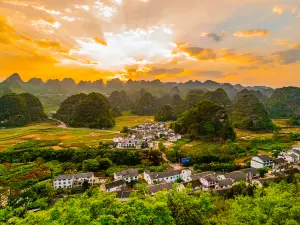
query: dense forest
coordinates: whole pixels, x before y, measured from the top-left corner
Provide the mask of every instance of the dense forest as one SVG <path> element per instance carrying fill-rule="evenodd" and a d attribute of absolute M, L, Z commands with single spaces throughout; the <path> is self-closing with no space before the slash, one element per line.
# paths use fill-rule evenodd
<path fill-rule="evenodd" d="M 235 224 L 295 224 L 299 224 L 300 219 L 299 214 L 299 209 L 300 194 L 299 190 L 300 180 L 299 176 L 291 176 L 279 183 L 267 184 L 263 187 L 258 187 L 251 185 L 248 186 L 243 183 L 236 185 L 234 189 L 222 196 L 218 196 L 215 192 L 204 192 L 200 191 L 193 193 L 189 187 L 181 191 L 176 191 L 176 183 L 172 191 L 164 192 L 159 192 L 153 197 L 147 196 L 147 189 L 142 185 L 137 185 L 137 189 L 132 193 L 129 201 L 125 202 L 121 202 L 115 198 L 115 193 L 103 193 L 98 188 L 88 190 L 81 196 L 73 195 L 57 200 L 53 207 L 47 208 L 48 202 L 54 194 L 50 187 L 46 184 L 34 186 L 23 193 L 24 198 L 33 199 L 36 201 L 44 202 L 43 210 L 39 212 L 23 214 L 26 209 L 26 204 L 20 202 L 11 204 L 19 204 L 19 208 L 8 207 L 0 210 L 0 219 L 2 222 L 9 221 L 9 224 L 146 224 L 175 224 L 180 225 L 199 224 L 205 224 L 209 225 L 218 224 L 226 224 L 230 225 Z"/>
<path fill-rule="evenodd" d="M 12 94 L 3 95 L 0 99 L 0 121 L 1 127 L 12 127 L 23 126 L 33 122 L 40 122 L 48 117 L 45 115 L 43 107 L 39 99 L 31 94 L 27 93 L 19 94 L 10 93 Z"/>
<path fill-rule="evenodd" d="M 114 127 L 115 123 L 111 109 L 111 107 L 106 97 L 98 93 L 90 93 L 89 95 L 83 94 L 78 94 L 70 97 L 63 101 L 59 109 L 55 115 L 55 119 L 56 118 L 64 122 L 68 125 L 72 127 L 76 127 L 103 128 L 107 128 Z"/>

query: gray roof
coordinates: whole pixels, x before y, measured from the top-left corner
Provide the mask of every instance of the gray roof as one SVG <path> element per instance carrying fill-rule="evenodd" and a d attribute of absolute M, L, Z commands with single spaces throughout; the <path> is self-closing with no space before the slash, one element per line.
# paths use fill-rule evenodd
<path fill-rule="evenodd" d="M 226 179 L 222 180 L 219 180 L 219 186 L 222 186 L 220 187 L 224 186 L 228 186 L 233 184 L 233 183 L 231 179 Z"/>
<path fill-rule="evenodd" d="M 168 190 L 172 189 L 172 187 L 173 183 L 161 183 L 163 184 L 153 185 L 154 186 L 149 186 L 150 193 L 155 193 L 159 191 L 166 190 L 164 189 Z"/>
<path fill-rule="evenodd" d="M 91 172 L 87 172 L 89 173 L 82 173 L 76 174 L 74 175 L 74 179 L 79 178 L 89 178 L 93 176 L 94 174 Z"/>
<path fill-rule="evenodd" d="M 293 149 L 293 153 L 294 152 L 299 155 L 300 155 L 300 150 L 296 149 Z"/>
<path fill-rule="evenodd" d="M 127 169 L 129 170 L 125 170 L 120 172 L 116 172 L 116 175 L 119 176 L 128 176 L 132 177 L 134 176 L 138 176 L 138 170 L 136 169 Z"/>
<path fill-rule="evenodd" d="M 110 182 L 112 183 L 105 184 L 105 188 L 108 189 L 109 189 L 121 186 L 125 184 L 125 181 L 121 180 L 117 180 L 119 181 Z"/>
<path fill-rule="evenodd" d="M 262 161 L 272 161 L 272 158 L 267 155 L 257 155 L 256 157 L 260 158 Z"/>
<path fill-rule="evenodd" d="M 207 175 L 203 177 L 201 177 L 209 182 L 214 182 L 218 181 L 217 177 L 214 175 L 211 174 Z"/>
<path fill-rule="evenodd" d="M 74 175 L 72 174 L 68 174 L 64 175 L 60 175 L 55 177 L 54 180 L 68 180 L 72 179 Z"/>
<path fill-rule="evenodd" d="M 149 174 L 150 178 L 152 179 L 156 179 L 168 177 L 177 175 L 181 174 L 181 171 L 183 170 L 168 170 L 170 171 L 160 172 L 151 172 L 145 171 L 145 173 Z"/>
<path fill-rule="evenodd" d="M 229 177 L 236 182 L 238 181 L 245 180 L 246 178 L 246 173 L 245 173 L 241 171 L 235 171 L 227 174 L 228 176 Z"/>
<path fill-rule="evenodd" d="M 255 168 L 244 168 L 246 169 L 242 169 L 241 171 L 248 174 L 248 173 L 255 174 L 259 174 L 259 170 Z"/>
<path fill-rule="evenodd" d="M 204 177 L 208 175 L 215 175 L 215 172 L 209 171 L 205 171 L 207 172 L 203 172 L 196 174 L 192 174 L 191 177 L 192 180 L 197 180 Z"/>
<path fill-rule="evenodd" d="M 201 187 L 201 183 L 200 180 L 191 180 L 193 181 L 185 182 L 183 184 L 185 187 L 189 185 L 190 184 L 191 184 L 193 189 L 198 188 L 196 187 Z"/>
<path fill-rule="evenodd" d="M 282 158 L 277 158 L 273 160 L 275 164 L 282 164 L 286 163 L 284 159 Z"/>
<path fill-rule="evenodd" d="M 295 154 L 290 154 L 289 156 L 295 159 L 297 159 L 299 157 Z"/>
<path fill-rule="evenodd" d="M 273 182 L 277 179 L 275 178 L 264 178 L 260 179 L 254 180 L 257 181 L 263 185 L 265 183 L 269 182 Z"/>

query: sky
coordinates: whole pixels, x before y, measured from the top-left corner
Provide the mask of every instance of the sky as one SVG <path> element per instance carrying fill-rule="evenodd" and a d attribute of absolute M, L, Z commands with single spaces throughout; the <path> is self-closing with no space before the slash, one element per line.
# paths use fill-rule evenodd
<path fill-rule="evenodd" d="M 150 80 L 159 79 L 164 82 L 170 81 L 183 82 L 191 80 L 213 80 L 218 82 L 248 85 L 264 85 L 273 87 L 292 86 L 300 86 L 300 0 L 139 0 L 0 0 L 0 81 L 14 73 L 19 73 L 25 81 L 34 77 L 41 78 L 45 81 L 49 79 L 62 79 L 69 76 L 76 81 L 120 78 L 122 80 Z"/>

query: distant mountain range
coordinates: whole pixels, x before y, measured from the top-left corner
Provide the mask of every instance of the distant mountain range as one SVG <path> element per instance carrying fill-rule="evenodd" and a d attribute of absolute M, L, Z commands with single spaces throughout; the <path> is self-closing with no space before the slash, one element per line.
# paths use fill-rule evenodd
<path fill-rule="evenodd" d="M 235 85 L 228 83 L 220 83 L 210 80 L 204 82 L 196 81 L 190 81 L 182 83 L 172 82 L 166 82 L 164 83 L 159 80 L 147 81 L 143 80 L 139 81 L 128 80 L 126 83 L 118 79 L 109 80 L 106 84 L 101 79 L 96 81 L 81 81 L 77 83 L 71 78 L 65 78 L 61 81 L 57 79 L 50 79 L 44 82 L 39 78 L 33 78 L 25 82 L 22 79 L 19 74 L 14 73 L 0 84 L 0 94 L 6 92 L 13 92 L 20 93 L 27 92 L 35 94 L 68 94 L 83 92 L 101 92 L 105 94 L 108 94 L 116 90 L 125 90 L 131 92 L 139 90 L 143 88 L 157 96 L 162 96 L 167 93 L 174 92 L 185 95 L 192 89 L 201 89 L 205 91 L 211 91 L 220 88 L 224 89 L 228 95 L 230 99 L 234 99 L 237 93 L 244 89 L 262 92 L 260 93 L 269 98 L 275 90 L 266 86 L 243 86 L 239 84 Z"/>

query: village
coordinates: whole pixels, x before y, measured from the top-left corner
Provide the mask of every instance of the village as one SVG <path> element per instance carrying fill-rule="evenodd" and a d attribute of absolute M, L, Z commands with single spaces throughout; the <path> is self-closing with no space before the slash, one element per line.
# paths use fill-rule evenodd
<path fill-rule="evenodd" d="M 176 134 L 173 129 L 167 127 L 167 123 L 147 123 L 140 125 L 136 125 L 135 127 L 129 128 L 127 134 L 124 136 L 118 137 L 113 139 L 114 147 L 117 149 L 157 149 L 159 141 L 175 142 L 181 139 L 183 137 L 179 134 Z"/>
<path fill-rule="evenodd" d="M 195 173 L 191 168 L 169 169 L 163 172 L 151 172 L 146 170 L 140 174 L 137 168 L 132 168 L 114 173 L 113 178 L 103 177 L 97 177 L 91 172 L 87 173 L 62 175 L 57 176 L 53 181 L 54 190 L 61 189 L 81 188 L 85 185 L 90 186 L 98 186 L 102 191 L 116 193 L 116 197 L 123 201 L 127 201 L 131 193 L 135 191 L 135 185 L 138 183 L 144 183 L 148 188 L 148 193 L 151 197 L 157 192 L 172 189 L 177 182 L 176 191 L 181 191 L 186 188 L 190 188 L 194 191 L 200 190 L 207 191 L 215 191 L 221 195 L 229 191 L 235 185 L 241 182 L 254 185 L 263 186 L 270 182 L 286 177 L 290 174 L 295 173 L 300 173 L 300 146 L 293 146 L 291 150 L 281 152 L 276 159 L 266 155 L 258 155 L 251 158 L 250 167 L 227 173 L 218 173 L 211 171 L 204 171 L 200 173 Z"/>

